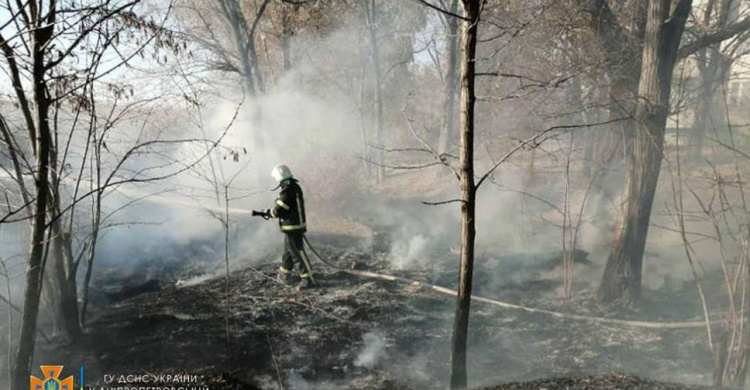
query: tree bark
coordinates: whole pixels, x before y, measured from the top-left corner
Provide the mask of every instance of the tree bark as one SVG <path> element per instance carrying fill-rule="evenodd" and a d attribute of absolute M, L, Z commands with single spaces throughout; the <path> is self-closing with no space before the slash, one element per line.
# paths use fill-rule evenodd
<path fill-rule="evenodd" d="M 36 105 L 36 132 L 35 145 L 36 155 L 34 180 L 36 196 L 32 226 L 29 258 L 25 283 L 23 312 L 18 346 L 13 365 L 13 387 L 19 389 L 23 388 L 23 384 L 28 382 L 28 376 L 31 371 L 43 275 L 43 257 L 45 246 L 46 216 L 50 192 L 48 179 L 51 142 L 49 118 L 50 101 L 47 95 L 45 76 L 46 71 L 45 62 L 46 50 L 54 28 L 54 17 L 50 17 L 50 21 L 42 27 L 42 21 L 36 20 L 31 21 L 33 27 L 31 35 L 33 100 Z M 48 11 L 52 15 L 57 11 L 53 8 Z M 39 4 L 32 3 L 31 11 Z M 38 17 L 31 12 L 34 19 Z"/>
<path fill-rule="evenodd" d="M 609 79 L 609 115 L 611 120 L 618 120 L 631 117 L 634 111 L 641 67 L 639 52 L 642 42 L 643 20 L 645 20 L 645 10 L 640 8 L 635 11 L 634 16 L 636 28 L 634 33 L 628 33 L 618 20 L 607 0 L 586 0 L 588 11 L 592 14 L 590 28 L 594 34 L 605 59 L 605 69 Z M 603 163 L 597 168 L 607 171 L 612 162 L 624 160 L 631 149 L 635 123 L 631 120 L 623 120 L 614 124 L 609 137 L 603 137 L 607 141 L 599 144 L 597 160 Z"/>
<path fill-rule="evenodd" d="M 447 153 L 449 148 L 449 141 L 454 133 L 455 125 L 455 104 L 457 92 L 458 77 L 457 73 L 458 57 L 458 28 L 459 23 L 457 18 L 446 15 L 446 70 L 444 78 L 443 120 L 440 131 L 438 145 L 438 153 Z M 458 9 L 458 0 L 452 0 L 450 8 L 450 12 L 456 14 Z"/>
<path fill-rule="evenodd" d="M 475 61 L 480 5 L 480 0 L 462 0 L 463 16 L 466 20 L 461 21 L 461 86 L 460 109 L 460 157 L 461 207 L 461 247 L 458 294 L 454 321 L 452 342 L 451 389 L 467 389 L 467 348 L 474 256 L 474 242 L 476 233 L 475 220 L 476 184 L 474 180 L 474 116 L 475 94 Z"/>
<path fill-rule="evenodd" d="M 54 286 L 60 290 L 55 292 L 56 298 L 60 305 L 63 323 L 67 335 L 73 340 L 77 340 L 81 334 L 81 329 L 79 318 L 77 287 L 77 281 L 73 261 L 71 236 L 69 232 L 64 232 L 59 219 L 52 224 L 52 236 L 54 252 L 53 262 L 54 272 L 52 276 L 56 279 Z"/>
<path fill-rule="evenodd" d="M 57 117 L 59 110 L 59 106 L 54 106 L 55 111 L 52 116 L 54 125 L 50 130 L 53 141 L 50 146 L 49 169 L 50 184 L 49 218 L 51 222 L 48 237 L 52 244 L 52 269 L 48 276 L 49 283 L 46 290 L 52 292 L 50 299 L 56 313 L 57 319 L 61 321 L 66 334 L 72 342 L 77 340 L 81 334 L 81 330 L 78 315 L 77 282 L 73 263 L 72 242 L 71 231 L 65 231 L 63 227 L 61 210 L 62 194 L 60 193 L 61 183 L 58 166 L 59 150 L 57 143 L 58 138 Z M 50 258 L 49 252 L 46 259 Z M 50 269 L 44 269 L 45 273 Z"/>
<path fill-rule="evenodd" d="M 257 101 L 258 93 L 264 91 L 264 84 L 263 77 L 257 66 L 257 54 L 255 46 L 255 33 L 259 20 L 263 15 L 270 0 L 264 0 L 257 11 L 252 25 L 248 25 L 238 0 L 220 0 L 219 4 L 224 17 L 230 25 L 237 54 L 239 60 L 240 72 L 246 92 L 250 97 L 252 109 L 252 130 L 255 150 L 261 150 L 264 145 L 264 135 L 262 129 L 262 114 Z"/>
<path fill-rule="evenodd" d="M 619 301 L 627 303 L 637 301 L 641 295 L 642 262 L 652 207 L 656 191 L 661 164 L 665 129 L 669 108 L 673 69 L 677 56 L 677 52 L 686 20 L 692 5 L 692 0 L 680 0 L 675 8 L 674 14 L 670 15 L 670 0 L 651 0 L 648 5 L 646 29 L 644 39 L 638 95 L 635 118 L 636 126 L 635 139 L 629 161 L 628 174 L 624 197 L 625 203 L 617 227 L 612 250 L 608 259 L 599 293 L 600 299 L 606 302 Z"/>

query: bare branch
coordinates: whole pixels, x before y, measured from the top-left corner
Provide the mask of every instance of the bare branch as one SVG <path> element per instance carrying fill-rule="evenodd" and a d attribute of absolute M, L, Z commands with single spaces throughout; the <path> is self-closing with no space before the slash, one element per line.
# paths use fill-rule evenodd
<path fill-rule="evenodd" d="M 747 16 L 742 20 L 716 31 L 702 36 L 693 41 L 682 46 L 678 51 L 678 58 L 682 59 L 687 57 L 702 49 L 731 38 L 746 31 L 750 30 L 750 16 Z"/>
<path fill-rule="evenodd" d="M 70 55 L 87 36 L 97 27 L 111 18 L 121 13 L 126 9 L 131 7 L 140 2 L 140 0 L 131 0 L 131 1 L 109 12 L 81 31 L 78 36 L 57 59 L 46 64 L 44 68 L 50 69 L 56 66 Z"/>
<path fill-rule="evenodd" d="M 577 125 L 566 125 L 554 126 L 544 130 L 522 141 L 516 146 L 509 151 L 488 170 L 480 179 L 477 183 L 476 188 L 478 189 L 481 185 L 500 165 L 506 161 L 518 151 L 524 148 L 528 147 L 533 149 L 537 147 L 549 137 L 539 140 L 544 136 L 557 130 L 569 130 L 579 128 L 586 128 L 613 123 L 629 119 L 627 118 L 618 118 L 596 123 Z"/>
<path fill-rule="evenodd" d="M 457 14 L 444 9 L 430 3 L 426 0 L 411 0 L 426 6 L 444 15 L 460 19 L 464 21 L 471 21 L 471 20 Z"/>
<path fill-rule="evenodd" d="M 425 205 L 435 206 L 453 203 L 461 203 L 464 201 L 460 199 L 451 199 L 451 200 L 432 202 L 422 201 L 421 203 Z"/>
<path fill-rule="evenodd" d="M 452 172 L 458 181 L 460 182 L 460 175 L 458 171 L 448 162 L 446 158 L 447 154 L 443 153 L 439 153 L 433 148 L 425 140 L 418 136 L 412 125 L 413 120 L 408 116 L 406 104 L 403 111 L 410 132 L 415 139 L 423 145 L 426 150 L 430 152 L 439 163 L 449 168 Z M 453 155 L 449 157 L 455 158 Z"/>

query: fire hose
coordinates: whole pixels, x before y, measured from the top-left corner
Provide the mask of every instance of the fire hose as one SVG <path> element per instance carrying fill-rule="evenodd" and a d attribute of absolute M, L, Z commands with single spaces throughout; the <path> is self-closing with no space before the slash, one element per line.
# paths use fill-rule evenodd
<path fill-rule="evenodd" d="M 617 325 L 627 327 L 657 329 L 681 329 L 709 327 L 708 321 L 663 322 L 626 320 L 559 312 L 529 307 L 505 302 L 472 294 L 471 299 L 476 301 L 507 309 L 524 311 L 530 313 L 540 314 L 562 319 Z M 441 286 L 391 275 L 367 271 L 353 270 L 340 267 L 323 257 L 318 252 L 305 236 L 304 240 L 310 250 L 323 264 L 336 270 L 360 277 L 376 279 L 420 287 L 453 297 L 457 296 L 457 291 Z"/>

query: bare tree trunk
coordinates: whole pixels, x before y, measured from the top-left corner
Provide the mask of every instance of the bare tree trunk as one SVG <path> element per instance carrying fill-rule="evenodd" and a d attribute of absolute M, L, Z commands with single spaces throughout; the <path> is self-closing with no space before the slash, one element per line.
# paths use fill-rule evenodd
<path fill-rule="evenodd" d="M 447 153 L 449 146 L 449 140 L 453 136 L 455 127 L 455 104 L 457 92 L 457 85 L 458 79 L 457 75 L 458 55 L 458 19 L 450 16 L 446 16 L 446 70 L 444 80 L 443 120 L 440 131 L 438 146 L 438 153 Z M 450 12 L 457 13 L 458 7 L 458 0 L 451 0 Z"/>
<path fill-rule="evenodd" d="M 62 316 L 63 325 L 68 336 L 73 340 L 78 339 L 81 334 L 81 330 L 79 320 L 77 288 L 77 284 L 71 249 L 72 242 L 70 234 L 62 230 L 60 221 L 59 219 L 52 223 L 52 244 L 54 249 L 53 264 L 53 276 L 56 280 L 54 284 L 59 290 L 55 292 L 57 302 L 59 302 Z"/>
<path fill-rule="evenodd" d="M 581 125 L 589 122 L 583 89 L 581 85 L 581 81 L 576 78 L 571 84 L 571 101 L 573 104 L 575 109 L 579 111 L 579 118 Z M 587 132 L 592 135 L 585 137 L 584 146 L 584 154 L 582 164 L 582 170 L 585 177 L 590 178 L 591 176 L 591 167 L 596 137 L 594 133 L 601 130 L 599 129 L 588 129 Z"/>
<path fill-rule="evenodd" d="M 258 65 L 257 52 L 255 45 L 254 36 L 252 40 L 248 41 L 247 49 L 248 53 L 247 55 L 249 64 L 249 71 L 251 76 L 255 78 L 256 92 L 255 90 L 256 95 L 265 91 L 265 83 L 263 75 Z"/>
<path fill-rule="evenodd" d="M 241 69 L 241 74 L 246 92 L 250 96 L 252 105 L 252 116 L 254 146 L 257 151 L 264 147 L 264 135 L 262 129 L 261 111 L 256 98 L 259 92 L 264 91 L 264 83 L 262 75 L 257 66 L 257 52 L 255 46 L 255 33 L 259 20 L 263 15 L 270 0 L 264 0 L 258 9 L 252 24 L 248 25 L 238 0 L 220 0 L 219 4 L 224 17 L 230 25 Z"/>
<path fill-rule="evenodd" d="M 731 55 L 732 49 L 722 50 L 721 41 L 708 47 L 703 48 L 696 53 L 697 59 L 696 64 L 700 78 L 700 86 L 697 106 L 694 110 L 695 118 L 694 124 L 689 136 L 689 159 L 693 162 L 700 161 L 702 156 L 703 141 L 706 131 L 715 127 L 724 128 L 724 113 L 716 114 L 718 103 L 723 99 L 718 99 L 717 92 L 729 82 L 730 70 L 735 58 Z M 721 30 L 736 22 L 739 17 L 739 2 L 734 0 L 710 0 L 706 6 L 701 28 L 708 29 Z M 748 38 L 739 38 L 739 42 L 744 42 Z"/>
<path fill-rule="evenodd" d="M 460 167 L 461 195 L 461 247 L 458 294 L 454 321 L 452 342 L 451 389 L 467 389 L 467 348 L 474 256 L 476 185 L 474 179 L 474 115 L 475 93 L 475 61 L 480 5 L 480 0 L 462 0 L 464 19 L 461 23 L 461 86 L 460 109 Z"/>
<path fill-rule="evenodd" d="M 688 155 L 687 161 L 689 164 L 698 161 L 702 155 L 703 139 L 706 127 L 711 126 L 712 121 L 710 117 L 711 111 L 711 106 L 713 98 L 713 89 L 711 86 L 712 82 L 708 80 L 707 69 L 703 69 L 703 65 L 699 65 L 699 73 L 701 77 L 703 85 L 699 89 L 698 101 L 696 106 L 693 111 L 695 120 L 694 118 L 692 129 L 690 129 Z"/>
<path fill-rule="evenodd" d="M 36 156 L 34 177 L 36 194 L 32 224 L 30 251 L 25 283 L 23 313 L 18 347 L 13 364 L 13 387 L 21 389 L 24 383 L 28 383 L 28 376 L 31 371 L 39 307 L 40 295 L 42 289 L 43 267 L 42 261 L 45 247 L 46 216 L 50 192 L 48 179 L 51 142 L 49 115 L 50 104 L 46 91 L 45 74 L 47 70 L 44 63 L 47 45 L 52 35 L 55 18 L 51 17 L 51 21 L 47 26 L 39 27 L 32 33 L 32 61 L 33 100 L 36 105 L 36 133 L 35 144 Z M 37 20 L 32 25 L 37 26 L 42 23 Z M 54 8 L 49 11 L 51 15 L 56 12 Z M 33 4 L 32 10 L 39 4 Z"/>
<path fill-rule="evenodd" d="M 694 111 L 695 119 L 689 138 L 689 162 L 696 162 L 701 160 L 702 156 L 703 142 L 706 132 L 715 129 L 723 129 L 725 125 L 724 114 L 718 107 L 722 104 L 717 92 L 728 84 L 730 72 L 733 61 L 720 53 L 718 48 L 705 49 L 702 57 L 703 61 L 697 61 L 701 83 L 697 106 Z"/>
<path fill-rule="evenodd" d="M 92 162 L 94 165 L 92 183 L 96 185 L 96 192 L 93 200 L 91 220 L 92 226 L 90 242 L 88 248 L 84 248 L 86 259 L 86 268 L 81 297 L 81 304 L 79 314 L 79 322 L 81 327 L 85 329 L 88 310 L 90 282 L 92 277 L 95 258 L 101 224 L 102 208 L 101 210 L 103 192 L 102 187 L 102 152 L 104 145 L 103 133 L 101 138 L 94 126 L 90 130 L 92 153 Z M 74 272 L 76 272 L 82 260 L 78 258 L 74 267 Z M 209 160 L 212 168 L 213 170 L 213 160 Z M 80 256 L 85 255 L 82 251 Z"/>
<path fill-rule="evenodd" d="M 359 89 L 357 99 L 357 109 L 360 128 L 360 134 L 362 145 L 362 157 L 364 173 L 365 177 L 369 180 L 373 177 L 373 169 L 370 151 L 370 135 L 368 129 L 367 113 L 365 109 L 365 89 L 365 85 L 367 62 L 366 56 L 362 47 L 363 46 L 360 39 L 359 51 L 360 67 L 360 72 Z"/>
<path fill-rule="evenodd" d="M 376 23 L 377 19 L 376 4 L 375 0 L 368 0 L 365 5 L 366 17 L 369 33 L 369 41 L 371 49 L 373 72 L 373 78 L 375 97 L 375 117 L 376 121 L 375 132 L 375 143 L 379 146 L 376 152 L 376 175 L 378 183 L 382 183 L 385 178 L 383 140 L 383 109 L 382 86 L 382 74 L 380 52 L 379 44 L 377 34 L 377 28 Z"/>
<path fill-rule="evenodd" d="M 281 20 L 282 26 L 281 41 L 282 57 L 283 61 L 282 66 L 282 74 L 287 72 L 292 68 L 291 51 L 291 39 L 294 34 L 293 24 L 291 19 L 296 12 L 298 12 L 299 6 L 298 4 L 291 5 L 284 2 L 282 12 L 283 12 Z"/>
<path fill-rule="evenodd" d="M 96 251 L 101 221 L 101 201 L 102 191 L 97 191 L 95 199 L 95 204 L 93 208 L 94 215 L 92 217 L 92 235 L 88 250 L 85 274 L 81 300 L 81 307 L 79 315 L 79 320 L 81 328 L 86 326 L 87 311 L 89 300 L 89 293 L 90 283 L 93 272 L 94 261 L 96 257 Z M 100 156 L 100 150 L 96 150 L 97 176 L 97 183 L 101 177 L 99 169 L 101 165 Z M 99 189 L 102 186 L 98 184 Z"/>
<path fill-rule="evenodd" d="M 252 134 L 255 151 L 262 150 L 265 143 L 265 139 L 262 126 L 262 111 L 259 105 L 258 92 L 259 88 L 256 88 L 256 84 L 255 79 L 263 80 L 259 74 L 256 78 L 254 74 L 259 72 L 255 71 L 251 62 L 247 54 L 242 57 L 243 75 L 243 79 L 245 83 L 245 87 L 249 96 L 251 111 Z M 246 49 L 253 52 L 253 58 L 255 54 L 254 42 L 251 47 Z"/>
<path fill-rule="evenodd" d="M 226 184 L 223 187 L 224 195 L 223 193 L 224 199 L 223 198 L 224 206 L 224 214 L 222 223 L 224 230 L 224 245 L 225 277 L 225 335 L 227 344 L 230 344 L 230 329 L 229 325 L 230 311 L 230 290 L 229 267 L 229 243 L 230 229 L 229 204 L 230 200 L 228 192 L 230 185 Z"/>
<path fill-rule="evenodd" d="M 72 232 L 64 230 L 62 224 L 61 206 L 62 198 L 60 191 L 60 179 L 58 166 L 57 127 L 57 115 L 60 107 L 55 107 L 54 116 L 53 141 L 50 147 L 50 203 L 49 208 L 50 232 L 48 236 L 51 241 L 53 250 L 52 263 L 52 270 L 49 274 L 49 278 L 52 282 L 46 288 L 52 292 L 51 300 L 59 316 L 56 320 L 61 320 L 67 336 L 73 341 L 78 339 L 81 333 L 78 310 L 77 284 L 72 251 Z"/>
<path fill-rule="evenodd" d="M 640 299 L 642 262 L 652 207 L 656 191 L 661 164 L 665 129 L 669 108 L 673 69 L 684 26 L 692 4 L 692 0 L 680 0 L 677 4 L 674 14 L 670 16 L 670 0 L 651 0 L 648 7 L 646 29 L 642 57 L 642 65 L 635 121 L 637 125 L 624 196 L 625 204 L 618 222 L 613 247 L 607 262 L 599 292 L 600 299 L 606 302 L 616 301 L 632 302 Z"/>

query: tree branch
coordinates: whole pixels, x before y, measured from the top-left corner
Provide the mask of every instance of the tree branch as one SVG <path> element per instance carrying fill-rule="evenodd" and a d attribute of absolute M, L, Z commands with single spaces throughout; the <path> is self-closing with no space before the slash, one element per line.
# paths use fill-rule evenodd
<path fill-rule="evenodd" d="M 538 133 L 522 141 L 516 146 L 506 153 L 501 159 L 494 163 L 492 167 L 480 178 L 475 187 L 478 189 L 481 185 L 500 165 L 506 161 L 519 150 L 526 147 L 535 148 L 539 146 L 546 138 L 541 141 L 538 140 L 548 133 L 558 130 L 568 130 L 578 128 L 585 128 L 609 124 L 629 119 L 630 118 L 618 118 L 601 122 L 578 125 L 567 125 L 553 126 Z"/>
<path fill-rule="evenodd" d="M 421 203 L 425 205 L 435 206 L 453 203 L 459 203 L 464 201 L 460 199 L 451 199 L 451 200 L 432 202 L 422 201 Z"/>
<path fill-rule="evenodd" d="M 33 141 L 36 137 L 36 127 L 34 122 L 34 118 L 31 112 L 30 105 L 23 88 L 20 73 L 16 60 L 16 55 L 9 42 L 5 40 L 2 34 L 0 32 L 0 48 L 8 64 L 12 81 L 12 85 L 18 99 L 26 123 L 30 138 Z M 31 142 L 32 148 L 35 149 L 35 143 Z"/>
<path fill-rule="evenodd" d="M 471 20 L 462 16 L 444 9 L 430 3 L 426 0 L 412 0 L 445 15 L 460 19 L 466 21 L 471 21 Z"/>
<path fill-rule="evenodd" d="M 46 69 L 54 68 L 76 49 L 83 40 L 96 28 L 103 23 L 113 17 L 119 14 L 126 9 L 131 7 L 140 2 L 140 0 L 133 0 L 111 11 L 100 18 L 83 30 L 64 52 L 54 61 L 52 61 L 45 65 Z"/>
<path fill-rule="evenodd" d="M 741 20 L 724 28 L 702 36 L 693 41 L 682 46 L 678 51 L 678 59 L 683 59 L 706 47 L 722 42 L 746 31 L 750 30 L 750 15 Z"/>

